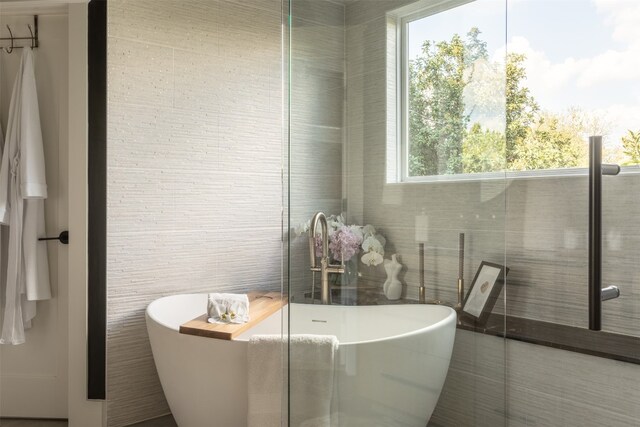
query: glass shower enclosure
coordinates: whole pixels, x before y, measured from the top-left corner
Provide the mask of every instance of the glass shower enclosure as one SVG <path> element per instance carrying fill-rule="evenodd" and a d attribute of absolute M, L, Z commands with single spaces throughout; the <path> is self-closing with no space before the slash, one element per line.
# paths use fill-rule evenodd
<path fill-rule="evenodd" d="M 289 329 L 293 341 L 298 333 L 338 337 L 338 343 L 327 338 L 323 358 L 314 358 L 292 341 L 289 348 L 289 425 L 396 426 L 558 426 L 637 425 L 640 372 L 639 292 L 640 205 L 637 200 L 640 178 L 640 77 L 635 64 L 640 37 L 633 22 L 640 12 L 634 2 L 502 0 L 289 0 L 288 7 L 288 122 L 287 185 Z M 307 401 L 310 390 L 317 402 L 325 399 L 324 413 Z M 441 330 L 452 315 L 450 335 Z"/>

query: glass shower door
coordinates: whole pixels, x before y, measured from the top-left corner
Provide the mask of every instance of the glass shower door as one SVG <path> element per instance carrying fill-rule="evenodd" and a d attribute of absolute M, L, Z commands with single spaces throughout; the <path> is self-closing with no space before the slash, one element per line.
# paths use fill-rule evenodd
<path fill-rule="evenodd" d="M 622 0 L 603 2 L 583 0 L 557 2 L 527 1 L 508 1 L 507 46 L 512 68 L 507 70 L 507 84 L 519 95 L 514 103 L 507 99 L 508 126 L 513 125 L 514 156 L 509 161 L 507 201 L 507 262 L 511 269 L 507 286 L 507 335 L 518 339 L 507 341 L 507 390 L 510 425 L 637 425 L 637 381 L 640 350 L 638 322 L 638 274 L 633 267 L 638 261 L 638 201 L 638 149 L 640 77 L 635 64 L 639 35 L 636 30 L 637 3 Z M 589 176 L 590 142 L 602 141 L 601 163 L 622 165 L 619 175 L 609 175 L 611 168 L 594 165 Z M 600 290 L 593 285 L 590 302 L 590 276 L 604 288 L 614 284 L 620 288 L 621 297 L 602 301 L 599 310 Z M 600 198 L 601 216 L 593 207 Z M 601 246 L 601 266 L 596 258 Z M 595 384 L 598 392 L 589 392 Z"/>
<path fill-rule="evenodd" d="M 506 425 L 504 313 L 506 292 L 503 287 L 505 259 L 506 154 L 505 81 L 505 2 L 489 0 L 472 2 L 392 1 L 364 0 L 349 2 L 292 0 L 290 9 L 289 306 L 289 406 L 290 426 L 331 422 L 341 426 L 495 426 Z M 470 315 L 458 326 L 455 307 L 475 286 L 482 322 Z M 327 217 L 327 262 L 335 270 L 322 277 L 322 220 L 310 221 L 318 211 Z M 314 353 L 300 346 L 300 335 L 322 336 Z M 498 272 L 488 284 L 473 279 L 492 270 L 496 265 Z M 331 385 L 327 379 L 327 354 L 333 355 Z M 458 294 L 458 281 L 463 280 L 465 293 Z M 334 335 L 338 339 L 337 350 L 331 345 Z M 308 242 L 316 229 L 320 236 Z M 329 295 L 323 302 L 323 286 Z"/>

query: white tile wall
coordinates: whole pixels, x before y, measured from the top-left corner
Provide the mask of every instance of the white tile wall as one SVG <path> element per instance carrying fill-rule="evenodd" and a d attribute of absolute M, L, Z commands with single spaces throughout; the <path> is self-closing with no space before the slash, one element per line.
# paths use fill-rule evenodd
<path fill-rule="evenodd" d="M 316 211 L 323 211 L 328 215 L 342 212 L 344 108 L 345 102 L 344 12 L 344 6 L 340 1 L 316 0 L 294 0 L 292 4 L 293 21 L 291 31 L 291 101 L 290 190 L 290 219 L 293 227 L 310 219 Z M 294 298 L 310 290 L 312 281 L 309 266 L 307 235 L 303 237 L 293 237 L 290 255 L 290 275 L 291 291 Z"/>
<path fill-rule="evenodd" d="M 144 322 L 144 310 L 149 302 L 164 295 L 177 293 L 281 288 L 282 241 L 281 214 L 283 197 L 281 176 L 283 145 L 282 29 L 280 1 L 166 0 L 113 0 L 109 1 L 108 78 L 108 426 L 124 426 L 169 412 L 155 369 Z"/>

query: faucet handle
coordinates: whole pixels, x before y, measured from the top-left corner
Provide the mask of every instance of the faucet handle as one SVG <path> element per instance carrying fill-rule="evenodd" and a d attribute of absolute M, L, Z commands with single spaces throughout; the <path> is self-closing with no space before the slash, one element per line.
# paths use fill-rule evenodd
<path fill-rule="evenodd" d="M 333 264 L 329 263 L 327 266 L 330 272 L 335 273 L 342 274 L 345 272 L 345 268 L 344 257 L 341 253 L 341 257 L 340 264 Z"/>
<path fill-rule="evenodd" d="M 315 235 L 313 235 L 311 231 L 310 229 L 309 240 L 310 262 L 312 270 L 318 268 L 317 266 L 317 262 L 315 250 Z"/>
<path fill-rule="evenodd" d="M 334 273 L 341 274 L 345 273 L 345 270 L 344 265 L 334 265 L 331 264 L 327 265 L 327 271 L 330 273 Z"/>

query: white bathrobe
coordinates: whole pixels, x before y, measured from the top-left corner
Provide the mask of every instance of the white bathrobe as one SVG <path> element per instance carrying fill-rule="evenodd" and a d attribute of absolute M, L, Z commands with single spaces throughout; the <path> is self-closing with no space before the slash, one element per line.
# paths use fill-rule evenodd
<path fill-rule="evenodd" d="M 24 329 L 29 328 L 36 313 L 35 300 L 51 299 L 46 243 L 36 240 L 45 234 L 44 211 L 44 200 L 47 196 L 44 155 L 34 72 L 32 50 L 27 48 L 23 50 L 22 59 L 14 86 L 10 106 L 5 145 L 0 166 L 0 223 L 8 225 L 9 241 L 6 258 L 7 270 L 5 293 L 5 307 L 0 344 L 22 344 L 25 340 Z"/>

